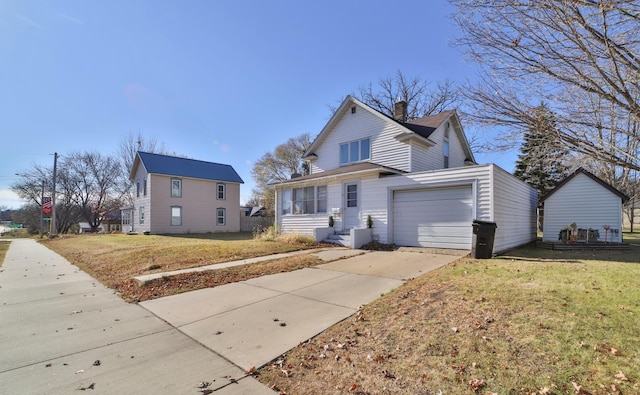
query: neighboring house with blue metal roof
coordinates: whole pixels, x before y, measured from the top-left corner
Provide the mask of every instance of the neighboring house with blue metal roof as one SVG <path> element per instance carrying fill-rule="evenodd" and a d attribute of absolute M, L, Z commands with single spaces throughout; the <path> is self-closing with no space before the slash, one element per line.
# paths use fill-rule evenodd
<path fill-rule="evenodd" d="M 123 232 L 130 232 L 158 234 L 216 232 L 238 232 L 240 228 L 239 210 L 240 206 L 240 185 L 244 182 L 234 169 L 229 165 L 139 151 L 136 155 L 129 179 L 134 183 L 134 206 L 122 210 Z"/>

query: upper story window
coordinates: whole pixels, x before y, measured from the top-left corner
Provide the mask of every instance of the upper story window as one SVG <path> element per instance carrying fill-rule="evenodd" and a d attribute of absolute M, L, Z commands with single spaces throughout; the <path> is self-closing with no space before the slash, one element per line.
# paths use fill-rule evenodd
<path fill-rule="evenodd" d="M 226 185 L 223 183 L 218 183 L 216 187 L 216 196 L 217 200 L 225 200 L 226 198 Z"/>
<path fill-rule="evenodd" d="M 178 178 L 172 178 L 171 181 L 171 197 L 181 197 L 182 195 L 182 180 Z"/>
<path fill-rule="evenodd" d="M 147 194 L 147 180 L 146 176 L 143 180 L 143 195 L 146 196 Z"/>
<path fill-rule="evenodd" d="M 340 164 L 347 164 L 367 160 L 370 158 L 370 153 L 371 149 L 370 138 L 366 138 L 364 139 L 358 140 L 346 143 L 340 144 Z"/>
<path fill-rule="evenodd" d="M 140 195 L 140 180 L 138 179 L 136 179 L 136 197 L 139 197 Z"/>

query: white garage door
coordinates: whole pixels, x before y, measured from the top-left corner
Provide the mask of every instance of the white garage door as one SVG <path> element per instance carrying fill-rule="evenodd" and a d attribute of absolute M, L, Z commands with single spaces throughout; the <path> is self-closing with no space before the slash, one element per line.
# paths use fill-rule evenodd
<path fill-rule="evenodd" d="M 426 189 L 395 191 L 393 199 L 393 237 L 395 245 L 438 248 L 471 249 L 473 212 L 472 207 L 473 203 L 471 186 L 463 186 L 459 187 L 435 188 Z"/>

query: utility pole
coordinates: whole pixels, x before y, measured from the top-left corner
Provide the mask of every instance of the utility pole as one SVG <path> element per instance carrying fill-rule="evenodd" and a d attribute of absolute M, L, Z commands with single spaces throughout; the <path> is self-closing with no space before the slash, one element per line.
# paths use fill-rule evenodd
<path fill-rule="evenodd" d="M 54 155 L 53 179 L 52 195 L 51 199 L 52 203 L 52 209 L 50 225 L 50 235 L 56 235 L 56 225 L 55 221 L 56 215 L 56 184 L 57 162 L 58 156 L 57 151 Z"/>
<path fill-rule="evenodd" d="M 46 181 L 42 180 L 41 187 L 41 198 L 40 217 L 40 238 L 44 237 L 43 236 L 43 220 L 44 200 L 44 192 L 45 182 Z"/>

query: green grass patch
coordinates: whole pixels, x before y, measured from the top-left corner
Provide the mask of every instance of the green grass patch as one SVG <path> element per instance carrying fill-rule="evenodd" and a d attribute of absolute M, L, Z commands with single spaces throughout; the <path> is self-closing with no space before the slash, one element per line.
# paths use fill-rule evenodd
<path fill-rule="evenodd" d="M 461 394 L 465 393 L 532 394 L 640 394 L 640 326 L 639 248 L 633 247 L 627 251 L 596 251 L 566 252 L 539 250 L 530 247 L 514 252 L 509 256 L 486 260 L 462 259 L 411 281 L 394 291 L 361 309 L 359 313 L 288 353 L 277 362 L 260 370 L 260 381 L 288 393 L 428 393 Z M 286 366 L 287 374 L 283 374 L 280 365 Z"/>

